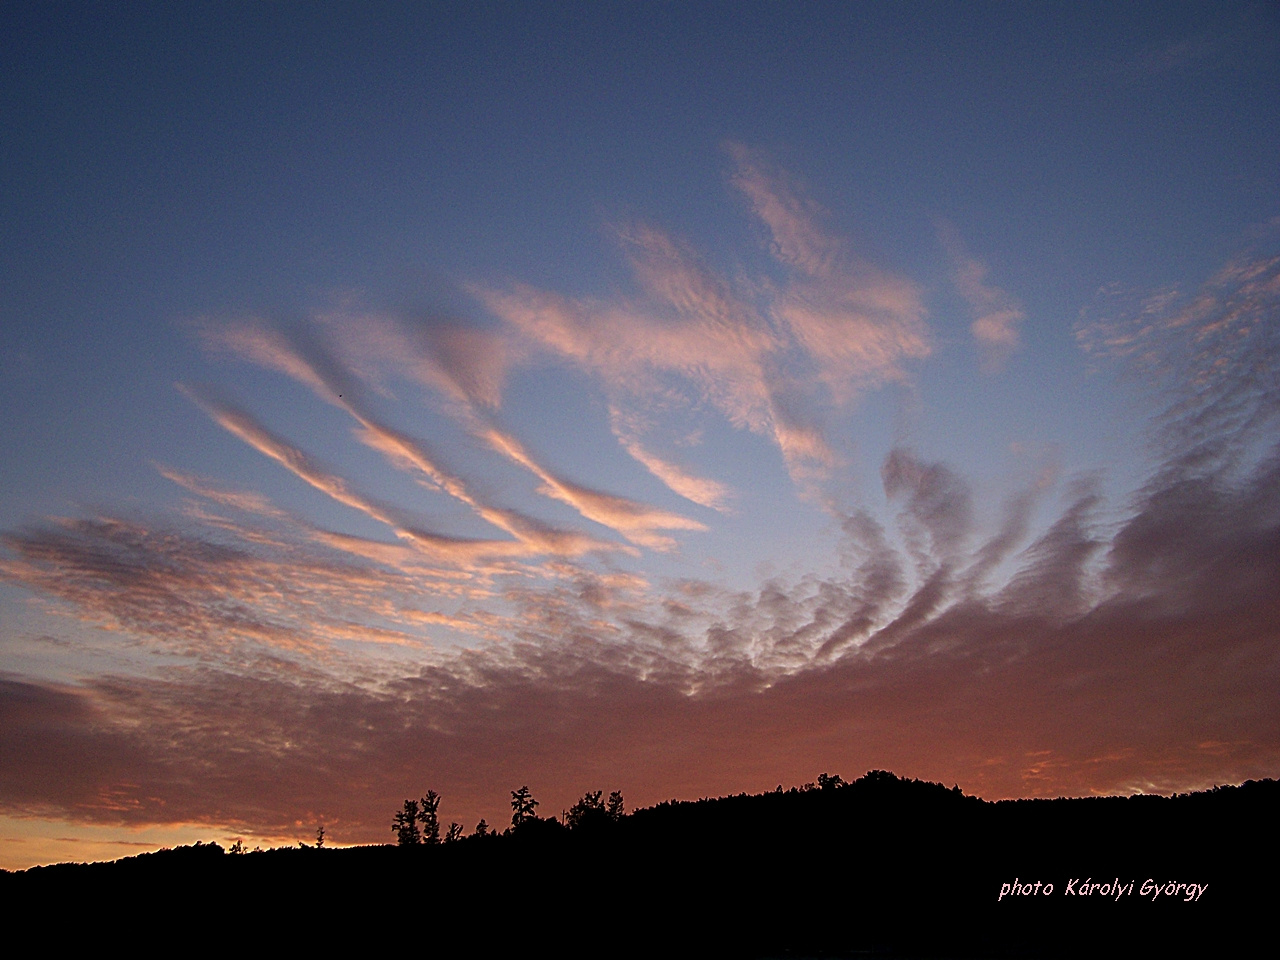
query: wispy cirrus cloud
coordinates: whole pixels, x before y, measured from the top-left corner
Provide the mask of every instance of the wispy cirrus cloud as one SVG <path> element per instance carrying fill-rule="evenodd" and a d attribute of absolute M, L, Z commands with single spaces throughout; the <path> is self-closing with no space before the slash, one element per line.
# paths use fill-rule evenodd
<path fill-rule="evenodd" d="M 388 526 L 395 535 L 435 561 L 481 570 L 485 564 L 498 558 L 515 558 L 545 551 L 549 545 L 607 549 L 607 544 L 551 535 L 534 544 L 521 539 L 505 540 L 451 537 L 425 530 L 399 508 L 358 492 L 343 478 L 321 467 L 312 457 L 271 432 L 246 412 L 204 390 L 183 386 L 181 390 L 202 407 L 216 423 L 257 451 L 280 464 L 297 477 L 334 500 Z M 376 449 L 391 449 L 393 463 L 401 460 L 412 462 L 415 451 L 410 442 L 390 431 L 367 425 L 365 436 Z M 491 514 L 503 522 L 509 519 L 496 511 Z"/>
<path fill-rule="evenodd" d="M 632 805 L 804 781 L 818 768 L 856 773 L 874 766 L 961 785 L 989 797 L 1185 789 L 1272 773 L 1280 759 L 1275 581 L 1280 575 L 1280 455 L 1279 451 L 1242 484 L 1193 483 L 1194 471 L 1158 475 L 1113 536 L 1091 518 L 1097 493 L 1078 485 L 1056 520 L 1015 559 L 1017 569 L 1000 587 L 975 593 L 934 575 L 908 588 L 910 562 L 865 513 L 846 518 L 848 574 L 767 580 L 752 592 L 732 593 L 690 582 L 667 591 L 679 611 L 640 596 L 617 606 L 609 599 L 638 585 L 583 581 L 526 589 L 514 639 L 456 653 L 370 684 L 307 671 L 252 673 L 221 666 L 154 677 L 108 677 L 68 686 L 3 678 L 0 711 L 7 734 L 0 752 L 0 802 L 11 811 L 96 823 L 203 823 L 219 829 L 287 830 L 298 821 L 325 822 L 336 840 L 366 843 L 384 838 L 389 810 L 428 785 L 443 793 L 451 820 L 502 822 L 511 784 L 528 782 L 551 809 L 569 804 L 586 788 L 622 788 Z M 56 532 L 32 533 L 19 552 L 57 551 L 65 571 L 103 553 L 96 536 L 128 543 L 137 532 L 120 529 L 58 541 Z M 923 523 L 950 530 L 957 497 L 927 478 L 928 466 L 903 488 Z M 219 558 L 194 543 L 170 543 L 171 564 L 194 564 L 220 584 L 234 558 Z M 143 581 L 100 559 L 139 611 L 166 609 Z M 107 592 L 97 582 L 64 597 L 90 607 Z M 187 577 L 183 600 L 196 608 L 214 604 Z M 145 628 L 169 638 L 176 618 L 152 615 Z M 1095 588 L 1064 595 L 1061 585 L 1095 576 Z M 49 578 L 42 591 L 77 578 Z M 211 774 L 193 783 L 192 768 Z"/>
<path fill-rule="evenodd" d="M 1254 459 L 1265 427 L 1280 416 L 1280 255 L 1275 250 L 1280 221 L 1270 222 L 1259 244 L 1233 258 L 1191 294 L 1175 286 L 1136 299 L 1111 289 L 1101 290 L 1097 307 L 1083 312 L 1075 333 L 1082 350 L 1096 358 L 1124 362 L 1144 382 L 1152 385 L 1164 403 L 1157 450 L 1172 470 L 1196 461 L 1204 468 L 1219 465 L 1225 458 L 1243 466 Z"/>
<path fill-rule="evenodd" d="M 954 225 L 946 221 L 939 221 L 938 235 L 952 262 L 952 279 L 957 290 L 970 309 L 973 319 L 970 330 L 978 346 L 983 372 L 997 373 L 1021 346 L 1020 327 L 1027 317 L 1020 302 L 1008 292 L 987 282 L 988 266 L 968 253 Z"/>
<path fill-rule="evenodd" d="M 403 436 L 371 418 L 362 396 L 365 385 L 385 390 L 384 371 L 409 377 L 436 393 L 465 427 L 494 450 L 540 477 L 544 491 L 641 546 L 669 549 L 673 541 L 641 529 L 702 529 L 702 524 L 633 502 L 621 511 L 573 491 L 577 486 L 518 450 L 523 445 L 494 421 L 509 372 L 539 349 L 570 361 L 598 379 L 610 397 L 610 424 L 624 451 L 677 494 L 703 506 L 723 508 L 727 489 L 721 481 L 698 475 L 655 447 L 663 443 L 652 434 L 665 408 L 710 405 L 736 427 L 772 437 L 791 475 L 804 486 L 821 482 L 838 464 L 824 427 L 828 412 L 845 406 L 867 389 L 906 379 L 906 365 L 931 353 L 922 295 L 914 283 L 861 259 L 826 226 L 827 215 L 760 152 L 733 143 L 726 147 L 735 165 L 731 181 L 773 237 L 772 251 L 785 276 L 782 283 L 763 277 L 727 280 L 688 246 L 649 224 L 631 223 L 612 230 L 635 276 L 639 295 L 609 299 L 577 298 L 518 284 L 471 287 L 479 302 L 504 325 L 497 332 L 445 322 L 418 323 L 375 316 L 324 315 L 316 329 L 277 330 L 260 323 L 202 324 L 204 343 L 290 377 L 346 410 L 364 426 L 364 439 L 392 457 Z M 498 522 L 512 536 L 521 537 L 510 522 Z"/>
<path fill-rule="evenodd" d="M 585 517 L 619 532 L 634 543 L 657 550 L 673 549 L 676 542 L 658 532 L 664 530 L 685 530 L 702 531 L 707 529 L 704 524 L 675 513 L 654 508 L 630 499 L 591 489 L 561 478 L 537 462 L 516 438 L 502 431 L 491 428 L 481 434 L 482 438 L 495 450 L 527 469 L 542 481 L 541 492 L 572 507 Z"/>
<path fill-rule="evenodd" d="M 733 493 L 728 485 L 712 479 L 695 475 L 680 465 L 658 456 L 645 447 L 638 438 L 637 419 L 634 415 L 628 415 L 615 406 L 610 408 L 610 428 L 627 453 L 674 492 L 692 502 L 723 512 L 727 510 Z"/>
<path fill-rule="evenodd" d="M 359 424 L 357 439 L 383 454 L 395 467 L 416 471 L 434 486 L 470 507 L 482 519 L 508 533 L 531 552 L 570 556 L 586 552 L 617 549 L 613 544 L 577 532 L 559 529 L 514 510 L 496 507 L 479 499 L 464 480 L 441 467 L 420 441 L 382 423 L 365 410 L 350 374 L 322 345 L 312 340 L 301 347 L 294 337 L 258 325 L 235 324 L 222 328 L 205 326 L 205 338 L 248 359 L 288 375 L 348 412 Z M 475 342 L 454 331 L 433 339 L 414 338 L 386 322 L 378 324 L 375 349 L 366 343 L 356 347 L 366 358 L 392 342 L 398 349 L 397 360 L 422 373 L 426 383 L 445 392 L 458 406 L 454 411 L 468 429 L 491 449 L 534 474 L 542 483 L 541 492 L 576 509 L 584 517 L 616 531 L 633 543 L 654 549 L 671 550 L 676 542 L 656 530 L 706 530 L 702 523 L 628 498 L 591 489 L 561 477 L 534 458 L 516 437 L 496 427 L 468 391 L 458 385 L 477 380 L 470 374 L 451 374 L 447 379 L 430 361 L 425 368 L 414 360 L 422 354 L 399 352 L 415 343 L 448 343 L 465 371 L 469 359 L 482 353 Z M 325 492 L 339 489 L 341 482 L 329 477 Z M 513 553 L 515 544 L 494 552 Z M 280 462 L 298 462 L 297 454 Z M 375 519 L 387 521 L 385 509 Z M 421 532 L 410 530 L 406 535 L 413 537 Z M 279 451 L 277 442 L 268 450 Z M 344 487 L 339 492 L 351 499 Z"/>
<path fill-rule="evenodd" d="M 279 834 L 302 820 L 324 820 L 339 841 L 386 840 L 388 812 L 429 785 L 445 794 L 450 819 L 502 821 L 507 790 L 528 781 L 551 810 L 598 786 L 622 787 L 632 804 L 806 781 L 819 769 L 888 768 L 995 796 L 1182 789 L 1274 773 L 1280 761 L 1277 642 L 1280 638 L 1280 452 L 1273 429 L 1280 406 L 1280 258 L 1250 252 L 1192 293 L 1143 298 L 1140 309 L 1079 331 L 1094 355 L 1162 373 L 1168 404 L 1153 429 L 1156 465 L 1127 502 L 1108 507 L 1096 478 L 1047 472 L 1008 495 L 992 532 L 979 524 L 981 487 L 958 467 L 898 441 L 880 463 L 881 491 L 835 516 L 840 541 L 832 562 L 729 586 L 678 567 L 677 534 L 701 531 L 703 521 L 576 482 L 500 422 L 512 369 L 548 355 L 589 374 L 604 392 L 613 436 L 630 457 L 692 503 L 723 509 L 730 491 L 666 455 L 665 414 L 700 409 L 769 440 L 801 482 L 839 470 L 825 417 L 878 385 L 902 381 L 932 347 L 916 285 L 861 260 L 812 202 L 754 152 L 734 149 L 734 182 L 771 236 L 774 275 L 730 282 L 686 245 L 649 226 L 616 231 L 637 280 L 633 293 L 609 298 L 574 297 L 515 284 L 473 288 L 502 328 L 474 335 L 387 318 L 331 316 L 296 331 L 253 322 L 205 326 L 205 341 L 305 386 L 349 421 L 357 441 L 497 531 L 490 539 L 449 538 L 362 489 L 212 390 L 187 389 L 215 423 L 313 489 L 388 528 L 385 541 L 321 528 L 260 496 L 169 467 L 158 468 L 189 496 L 177 520 L 53 519 L 3 534 L 0 576 L 77 620 L 177 657 L 151 675 L 105 675 L 69 683 L 0 676 L 0 810 L 93 823 L 190 823 Z M 503 504 L 378 409 L 405 377 L 426 388 L 477 443 L 471 453 L 536 477 L 541 492 L 617 538 L 554 525 Z M 661 578 L 625 568 L 656 550 L 682 575 Z"/>
<path fill-rule="evenodd" d="M 922 297 L 916 285 L 853 254 L 847 242 L 825 229 L 823 212 L 760 154 L 733 143 L 727 148 L 736 165 L 731 180 L 773 237 L 771 251 L 786 277 L 781 284 L 764 277 L 730 283 L 687 246 L 651 225 L 632 224 L 614 231 L 636 278 L 640 295 L 607 300 L 571 297 L 518 284 L 473 289 L 488 310 L 529 341 L 598 377 L 615 409 L 648 413 L 674 402 L 712 405 L 734 426 L 771 437 L 797 481 L 822 480 L 837 463 L 821 424 L 826 409 L 846 405 L 865 390 L 906 379 L 906 365 L 931 353 Z M 677 473 L 660 469 L 650 455 L 637 458 L 660 478 L 673 477 L 672 489 L 683 495 Z M 642 438 L 629 431 L 618 438 L 632 454 L 647 453 Z"/>
<path fill-rule="evenodd" d="M 729 142 L 724 146 L 736 165 L 729 181 L 747 197 L 755 214 L 769 230 L 773 240 L 773 253 L 778 260 L 803 274 L 816 277 L 827 276 L 837 270 L 843 255 L 842 242 L 821 224 L 826 212 L 815 202 L 806 196 L 790 176 L 774 167 L 763 153 L 736 142 Z"/>
<path fill-rule="evenodd" d="M 275 461 L 297 477 L 334 500 L 390 527 L 399 535 L 410 537 L 411 533 L 394 514 L 395 509 L 355 492 L 344 479 L 324 469 L 304 452 L 271 432 L 248 413 L 217 397 L 209 389 L 180 385 L 178 389 L 199 406 L 220 426 L 265 456 Z"/>
<path fill-rule="evenodd" d="M 921 291 L 913 281 L 880 268 L 856 254 L 849 242 L 828 231 L 823 223 L 825 212 L 802 193 L 785 173 L 776 169 L 761 152 L 733 143 L 726 146 L 737 167 L 730 181 L 747 196 L 754 213 L 769 227 L 776 259 L 793 271 L 771 301 L 769 311 L 788 330 L 837 404 L 844 404 L 864 390 L 906 378 L 905 364 L 928 357 L 932 350 Z"/>

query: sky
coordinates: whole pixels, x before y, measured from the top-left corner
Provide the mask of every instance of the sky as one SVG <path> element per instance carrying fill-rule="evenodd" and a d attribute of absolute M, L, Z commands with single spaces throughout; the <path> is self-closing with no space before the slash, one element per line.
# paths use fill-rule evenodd
<path fill-rule="evenodd" d="M 107 858 L 199 839 L 274 845 L 325 835 L 333 844 L 391 842 L 390 817 L 405 799 L 437 790 L 442 821 L 508 823 L 510 792 L 525 784 L 553 815 L 590 790 L 622 790 L 629 808 L 887 769 L 994 798 L 1184 791 L 1280 774 L 1280 17 L 1274 3 L 1119 4 L 18 4 L 0 6 L 0 291 L 0 867 Z"/>

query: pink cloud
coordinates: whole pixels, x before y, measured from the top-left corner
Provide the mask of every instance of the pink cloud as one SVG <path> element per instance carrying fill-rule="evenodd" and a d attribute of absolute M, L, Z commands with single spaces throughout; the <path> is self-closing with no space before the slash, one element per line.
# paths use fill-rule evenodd
<path fill-rule="evenodd" d="M 1003 368 L 1009 357 L 1021 347 L 1020 325 L 1027 317 L 1018 300 L 1000 288 L 987 283 L 988 266 L 969 255 L 953 225 L 944 221 L 938 224 L 938 235 L 952 262 L 952 278 L 957 290 L 968 305 L 973 317 L 971 332 L 978 345 L 984 372 L 993 373 Z"/>
<path fill-rule="evenodd" d="M 190 498 L 179 520 L 52 519 L 0 534 L 0 578 L 119 644 L 175 655 L 163 670 L 144 675 L 124 656 L 117 671 L 74 683 L 0 675 L 0 811 L 93 824 L 183 824 L 277 835 L 323 819 L 336 842 L 388 841 L 389 815 L 405 797 L 440 789 L 447 819 L 504 821 L 508 790 L 528 782 L 549 811 L 567 806 L 586 789 L 621 788 L 632 805 L 807 781 L 822 769 L 853 776 L 870 767 L 954 783 L 988 797 L 1191 789 L 1280 770 L 1280 601 L 1280 451 L 1273 426 L 1280 415 L 1280 259 L 1254 254 L 1235 260 L 1192 295 L 1153 298 L 1089 344 L 1164 375 L 1166 409 L 1154 427 L 1158 463 L 1109 520 L 1098 483 L 1069 477 L 1062 506 L 1042 528 L 1031 521 L 1057 482 L 1049 476 L 1012 496 L 993 535 L 979 539 L 969 477 L 904 445 L 889 452 L 879 474 L 899 527 L 893 532 L 865 506 L 840 517 L 839 562 L 733 589 L 699 579 L 652 580 L 612 566 L 607 541 L 555 528 L 486 500 L 420 441 L 372 416 L 359 390 L 382 386 L 370 359 L 393 341 L 392 326 L 337 331 L 341 363 L 323 340 L 243 326 L 219 343 L 306 386 L 352 418 L 360 441 L 492 524 L 506 539 L 460 539 L 425 530 L 211 392 L 187 391 L 218 425 L 316 490 L 389 528 L 386 541 L 318 529 L 254 494 L 162 467 Z M 647 430 L 674 404 L 705 402 L 729 422 L 773 439 L 791 468 L 835 469 L 821 429 L 823 409 L 902 375 L 929 347 L 914 286 L 859 264 L 786 181 L 754 174 L 746 194 L 774 235 L 779 264 L 793 275 L 782 286 L 727 283 L 683 246 L 645 228 L 626 234 L 641 293 L 602 302 L 517 287 L 479 292 L 510 337 L 576 364 L 605 384 L 618 441 L 668 485 L 715 505 L 719 489 L 649 453 Z M 468 344 L 453 348 L 473 372 L 446 382 L 420 374 L 488 448 L 537 477 L 544 492 L 635 545 L 665 550 L 697 520 L 568 481 L 495 423 L 502 382 Z M 849 335 L 850 345 L 818 357 L 824 324 Z"/>
<path fill-rule="evenodd" d="M 789 273 L 781 286 L 762 278 L 731 283 L 702 261 L 692 249 L 651 226 L 635 225 L 616 230 L 642 295 L 608 300 L 569 297 L 516 283 L 505 288 L 477 287 L 474 292 L 488 310 L 528 340 L 597 376 L 610 396 L 612 407 L 640 420 L 672 403 L 710 404 L 734 426 L 772 437 L 793 477 L 804 483 L 824 479 L 837 461 L 819 424 L 824 408 L 845 406 L 865 390 L 906 379 L 906 364 L 931 354 L 922 296 L 914 283 L 860 259 L 822 225 L 823 212 L 748 150 L 730 146 L 738 167 L 732 179 L 774 235 L 773 253 Z M 644 450 L 633 431 L 618 439 Z"/>
<path fill-rule="evenodd" d="M 204 667 L 62 685 L 0 678 L 0 805 L 11 814 L 96 823 L 193 823 L 267 833 L 323 819 L 339 842 L 385 841 L 391 809 L 430 785 L 444 794 L 450 820 L 502 822 L 507 791 L 528 781 L 550 810 L 568 805 L 585 789 L 621 788 L 632 805 L 802 782 L 823 768 L 853 775 L 874 767 L 959 784 L 988 797 L 1186 789 L 1275 773 L 1280 757 L 1275 648 L 1280 636 L 1280 452 L 1271 440 L 1268 454 L 1239 477 L 1229 455 L 1192 464 L 1174 455 L 1153 474 L 1118 527 L 1099 523 L 1097 491 L 1075 483 L 1059 516 L 1015 556 L 1009 540 L 992 549 L 1016 565 L 1006 582 L 986 590 L 963 578 L 968 486 L 953 469 L 900 450 L 885 465 L 886 486 L 925 535 L 918 548 L 936 560 L 913 587 L 908 572 L 914 563 L 865 512 L 845 519 L 847 569 L 838 575 L 773 578 L 744 594 L 689 580 L 657 588 L 636 578 L 563 566 L 556 580 L 505 589 L 511 613 L 426 609 L 416 580 L 389 563 L 341 564 L 310 554 L 273 557 L 264 545 L 236 546 L 116 521 L 68 521 L 4 535 L 3 577 L 65 604 L 80 617 L 114 622 L 169 649 L 206 651 Z M 481 646 L 435 655 L 428 664 L 381 670 L 375 682 L 310 653 L 328 643 L 382 641 L 411 624 L 477 632 Z M 246 659 L 220 645 L 228 636 L 308 656 L 289 670 Z M 386 638 L 350 630 L 374 611 L 401 619 Z M 971 552 L 975 564 L 991 558 L 985 543 Z M 346 603 L 352 616 L 318 615 Z"/>
<path fill-rule="evenodd" d="M 773 253 L 778 260 L 811 277 L 827 277 L 833 272 L 844 255 L 841 241 L 822 226 L 825 211 L 802 193 L 785 173 L 774 168 L 764 153 L 730 141 L 725 148 L 736 164 L 730 182 L 747 197 L 753 212 L 768 227 L 773 239 Z"/>
<path fill-rule="evenodd" d="M 709 478 L 699 477 L 691 474 L 673 462 L 661 458 L 649 451 L 633 436 L 622 434 L 618 439 L 626 451 L 675 493 L 697 504 L 722 511 L 726 509 L 726 503 L 731 495 L 730 489 L 724 484 Z"/>
<path fill-rule="evenodd" d="M 253 326 L 233 325 L 224 332 L 207 326 L 205 336 L 253 361 L 279 371 L 308 386 L 349 413 L 359 423 L 357 438 L 384 455 L 393 466 L 420 473 L 430 484 L 469 506 L 481 518 L 512 536 L 516 542 L 504 545 L 494 541 L 456 542 L 397 525 L 386 511 L 351 493 L 339 478 L 319 475 L 302 454 L 273 439 L 241 413 L 230 414 L 219 408 L 214 419 L 256 448 L 289 467 L 303 479 L 339 500 L 395 527 L 399 536 L 410 538 L 438 555 L 447 548 L 460 556 L 465 550 L 474 558 L 544 553 L 566 556 L 617 549 L 615 545 L 574 531 L 561 530 L 512 510 L 495 507 L 477 498 L 461 478 L 441 468 L 421 442 L 377 421 L 363 409 L 353 385 L 341 394 L 333 384 L 350 381 L 346 371 L 316 343 L 304 357 L 289 337 Z M 670 551 L 676 542 L 656 530 L 706 530 L 699 522 L 616 495 L 593 490 L 563 479 L 535 460 L 515 437 L 491 425 L 456 379 L 444 383 L 436 366 L 414 367 L 432 386 L 442 389 L 460 405 L 455 411 L 466 426 L 492 449 L 533 473 L 544 483 L 540 491 L 575 508 L 583 517 L 611 528 L 639 546 Z M 488 338 L 463 336 L 464 331 L 453 330 L 431 337 L 436 349 L 442 344 L 463 360 L 464 379 L 472 381 Z M 375 326 L 378 351 L 392 343 L 403 346 L 404 332 L 396 325 L 383 324 Z"/>
<path fill-rule="evenodd" d="M 491 427 L 480 435 L 495 450 L 527 469 L 542 481 L 540 492 L 572 507 L 586 518 L 616 531 L 637 545 L 657 550 L 674 549 L 674 540 L 657 532 L 665 530 L 705 531 L 707 526 L 697 521 L 671 512 L 658 509 L 628 498 L 589 489 L 561 478 L 538 463 L 514 437 Z"/>

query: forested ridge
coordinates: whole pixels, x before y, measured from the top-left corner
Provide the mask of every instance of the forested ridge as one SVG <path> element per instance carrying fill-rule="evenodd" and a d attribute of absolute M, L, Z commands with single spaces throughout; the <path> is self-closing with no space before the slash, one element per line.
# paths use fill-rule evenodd
<path fill-rule="evenodd" d="M 64 864 L 4 874 L 0 886 L 10 908 L 62 897 L 104 917 L 141 909 L 233 917 L 265 936 L 383 938 L 403 923 L 428 922 L 441 940 L 482 951 L 545 945 L 564 955 L 813 956 L 1056 956 L 1121 954 L 1206 955 L 1242 942 L 1270 910 L 1280 783 L 1268 779 L 1184 795 L 987 802 L 952 788 L 875 771 L 850 783 L 824 773 L 817 783 L 765 793 L 663 803 L 626 814 L 620 793 L 589 792 L 560 818 L 543 818 L 526 787 L 512 793 L 513 823 L 500 832 L 483 823 L 466 836 L 456 823 L 444 833 L 418 800 L 389 816 L 398 844 L 342 848 L 312 844 L 234 855 L 217 844 L 202 844 L 99 864 Z"/>

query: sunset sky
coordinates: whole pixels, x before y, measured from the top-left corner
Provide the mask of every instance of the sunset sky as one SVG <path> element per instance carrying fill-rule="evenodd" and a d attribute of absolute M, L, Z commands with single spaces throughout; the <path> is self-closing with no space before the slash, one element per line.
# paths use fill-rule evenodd
<path fill-rule="evenodd" d="M 551 815 L 589 790 L 622 790 L 630 807 L 889 769 L 991 798 L 1180 791 L 1280 774 L 1280 9 L 1273 3 L 1122 4 L 4 4 L 0 87 L 0 867 L 115 857 L 197 839 L 293 844 L 324 824 L 333 843 L 391 842 L 390 817 L 405 798 L 438 790 L 443 822 L 508 824 L 510 791 L 526 783 Z"/>

